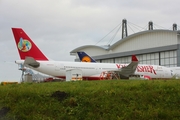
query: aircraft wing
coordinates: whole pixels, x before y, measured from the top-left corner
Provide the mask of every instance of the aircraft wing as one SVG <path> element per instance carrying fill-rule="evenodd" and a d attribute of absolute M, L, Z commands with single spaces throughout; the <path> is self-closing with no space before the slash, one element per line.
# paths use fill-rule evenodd
<path fill-rule="evenodd" d="M 124 67 L 119 70 L 121 71 L 115 71 L 122 75 L 127 77 L 132 74 L 134 74 L 135 71 L 137 67 L 139 62 L 135 55 L 132 55 L 132 59 L 131 63 Z"/>
<path fill-rule="evenodd" d="M 40 63 L 35 60 L 34 58 L 30 57 L 26 57 L 24 63 L 24 65 L 28 67 L 29 66 L 36 68 L 40 66 Z"/>

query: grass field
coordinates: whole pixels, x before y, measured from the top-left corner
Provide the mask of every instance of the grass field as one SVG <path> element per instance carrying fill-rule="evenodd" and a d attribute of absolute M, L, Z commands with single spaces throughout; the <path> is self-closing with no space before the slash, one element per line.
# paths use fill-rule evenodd
<path fill-rule="evenodd" d="M 87 81 L 65 82 L 36 83 L 32 83 L 8 85 L 4 85 L 0 86 L 0 120 L 136 120 L 161 120 L 180 120 L 180 80 L 155 80 L 151 81 L 145 80 L 107 80 L 105 81 Z"/>

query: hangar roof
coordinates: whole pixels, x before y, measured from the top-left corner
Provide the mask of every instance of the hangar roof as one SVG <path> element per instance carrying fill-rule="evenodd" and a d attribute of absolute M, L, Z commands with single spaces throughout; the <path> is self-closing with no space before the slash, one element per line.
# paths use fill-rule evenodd
<path fill-rule="evenodd" d="M 126 41 L 132 38 L 140 35 L 145 34 L 156 32 L 169 32 L 169 33 L 173 32 L 174 33 L 175 32 L 179 34 L 180 34 L 180 31 L 166 30 L 161 29 L 158 29 L 154 30 L 148 30 L 140 32 L 133 34 L 130 35 L 122 39 L 121 39 L 115 43 L 110 46 L 103 46 L 91 45 L 87 45 L 81 46 L 77 48 L 76 48 L 69 53 L 71 54 L 75 53 L 83 49 L 91 47 L 91 48 L 96 47 L 94 48 L 100 49 L 106 51 L 112 50 L 117 46 L 125 41 Z"/>
<path fill-rule="evenodd" d="M 101 49 L 105 49 L 103 50 L 109 49 L 102 46 L 90 45 L 83 45 L 85 46 L 81 46 L 77 48 L 76 48 L 69 53 L 75 53 L 82 49 L 90 47 L 92 47 L 90 48 L 95 47 Z"/>
<path fill-rule="evenodd" d="M 109 50 L 114 48 L 118 45 L 125 41 L 134 37 L 137 36 L 148 33 L 157 32 L 165 31 L 170 32 L 176 32 L 178 31 L 166 30 L 158 29 L 160 30 L 149 30 L 136 33 L 128 36 L 123 39 L 120 40 L 115 43 L 109 47 Z"/>

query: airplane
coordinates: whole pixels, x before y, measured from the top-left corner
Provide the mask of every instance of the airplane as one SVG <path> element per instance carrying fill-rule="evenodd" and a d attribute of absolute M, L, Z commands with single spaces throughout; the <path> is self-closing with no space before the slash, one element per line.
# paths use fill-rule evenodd
<path fill-rule="evenodd" d="M 67 71 L 72 70 L 78 70 L 82 71 L 82 79 L 85 80 L 101 80 L 102 76 L 103 73 L 107 71 L 112 72 L 117 72 L 117 73 L 122 75 L 128 77 L 129 75 L 134 73 L 138 64 L 138 60 L 135 55 L 132 55 L 132 61 L 127 66 L 123 67 L 122 68 L 120 64 L 108 63 L 89 63 L 77 62 L 57 61 L 50 60 L 50 59 L 46 57 L 36 45 L 24 31 L 22 28 L 12 28 L 12 30 L 14 37 L 16 45 L 18 51 L 20 56 L 20 60 L 16 60 L 15 63 L 19 65 L 19 64 L 23 64 L 24 66 L 39 72 L 52 76 L 64 79 L 66 79 Z"/>
<path fill-rule="evenodd" d="M 174 75 L 174 70 L 178 70 L 175 72 L 178 73 L 177 71 L 179 70 L 180 71 L 180 68 L 180 67 L 174 67 L 174 69 L 168 67 L 156 65 L 150 65 L 142 64 L 138 64 L 138 65 L 135 71 L 133 76 L 136 75 L 138 76 L 141 75 L 140 77 L 142 78 L 142 75 L 144 79 L 148 79 L 148 80 L 152 79 L 163 78 L 170 78 L 174 77 L 175 73 Z M 86 53 L 84 51 L 81 51 L 77 52 L 77 53 L 81 62 L 92 62 L 96 63 L 96 61 Z M 118 67 L 120 68 L 122 68 L 128 65 L 126 64 L 119 64 Z M 177 76 L 179 77 L 180 72 L 179 73 L 179 74 L 175 76 Z"/>

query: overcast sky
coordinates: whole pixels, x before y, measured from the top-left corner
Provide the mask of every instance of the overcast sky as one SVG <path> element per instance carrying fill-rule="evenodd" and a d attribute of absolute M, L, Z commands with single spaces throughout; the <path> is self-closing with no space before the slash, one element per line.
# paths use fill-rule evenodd
<path fill-rule="evenodd" d="M 18 54 L 11 28 L 16 27 L 23 28 L 23 29 L 37 45 L 41 49 L 45 55 L 52 59 L 56 60 L 69 61 L 74 61 L 75 57 L 70 55 L 70 51 L 78 47 L 85 45 L 94 45 L 110 32 L 114 28 L 121 23 L 124 18 L 132 25 L 134 24 L 139 26 L 143 28 L 148 25 L 148 22 L 152 20 L 155 25 L 158 25 L 166 29 L 172 29 L 172 24 L 175 23 L 177 24 L 179 29 L 180 21 L 179 9 L 180 0 L 148 0 L 144 1 L 140 0 L 0 0 L 0 57 L 0 81 L 19 81 L 20 79 L 21 73 L 18 69 L 17 64 L 14 63 L 15 60 L 19 59 L 19 54 Z M 97 45 L 104 45 L 108 43 L 109 39 L 100 41 Z M 120 38 L 121 34 L 120 32 L 117 36 Z M 132 28 L 127 31 L 133 31 Z M 116 40 L 112 41 L 115 42 Z"/>

